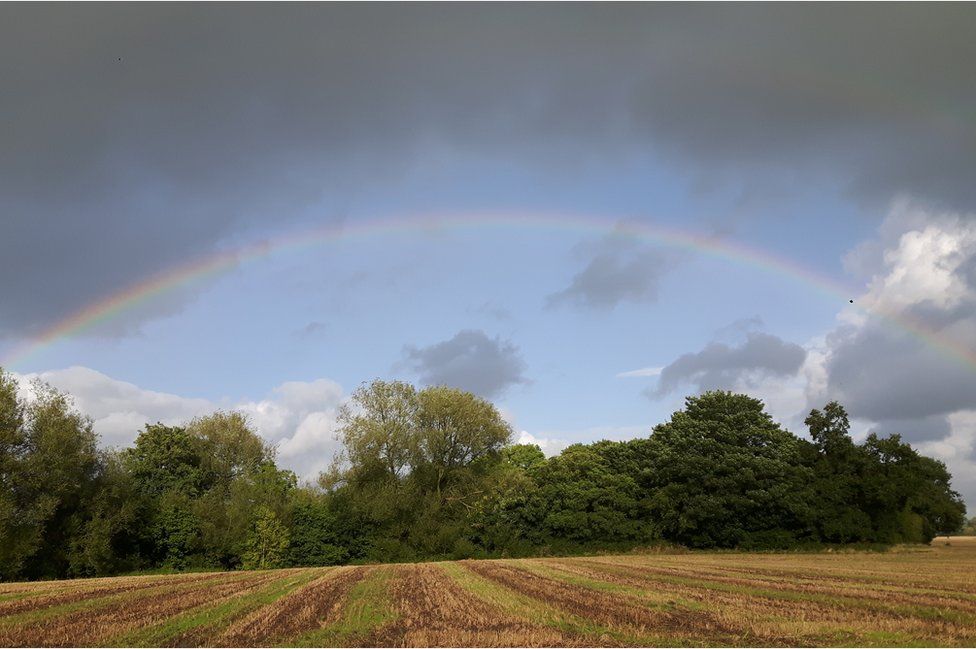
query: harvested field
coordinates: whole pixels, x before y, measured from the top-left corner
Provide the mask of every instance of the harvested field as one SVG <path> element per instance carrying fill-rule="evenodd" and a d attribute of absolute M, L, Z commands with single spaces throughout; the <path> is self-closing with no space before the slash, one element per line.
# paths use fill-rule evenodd
<path fill-rule="evenodd" d="M 0 646 L 693 646 L 710 645 L 781 646 L 976 646 L 976 539 L 953 538 L 948 546 L 942 538 L 926 548 L 907 548 L 884 553 L 763 554 L 759 553 L 686 553 L 432 563 L 91 579 L 56 582 L 0 584 Z"/>

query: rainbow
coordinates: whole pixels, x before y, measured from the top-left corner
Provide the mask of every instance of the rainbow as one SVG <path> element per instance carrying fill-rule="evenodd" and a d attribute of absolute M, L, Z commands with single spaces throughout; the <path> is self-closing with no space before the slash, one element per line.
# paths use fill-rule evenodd
<path fill-rule="evenodd" d="M 217 252 L 152 276 L 80 309 L 17 348 L 4 359 L 4 366 L 13 366 L 59 341 L 82 332 L 169 291 L 257 259 L 346 240 L 357 240 L 422 232 L 488 229 L 507 231 L 530 229 L 572 231 L 587 235 L 613 235 L 690 251 L 789 277 L 812 287 L 829 296 L 847 301 L 854 292 L 838 282 L 777 255 L 718 237 L 702 235 L 635 220 L 612 223 L 598 218 L 559 214 L 521 214 L 469 213 L 462 216 L 413 216 L 404 218 L 371 220 L 360 223 L 331 225 Z M 890 312 L 877 305 L 865 304 L 860 300 L 857 308 L 910 333 L 943 354 L 976 370 L 976 352 L 901 314 Z"/>

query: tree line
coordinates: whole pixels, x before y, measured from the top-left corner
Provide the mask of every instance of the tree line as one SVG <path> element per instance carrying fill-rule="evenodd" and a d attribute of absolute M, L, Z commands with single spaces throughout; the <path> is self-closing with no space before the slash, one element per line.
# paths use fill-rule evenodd
<path fill-rule="evenodd" d="M 921 455 L 897 435 L 851 440 L 847 413 L 834 402 L 806 417 L 810 440 L 798 437 L 774 422 L 759 399 L 718 390 L 687 398 L 684 408 L 645 437 L 625 442 L 577 443 L 548 459 L 536 445 L 512 444 L 512 430 L 492 404 L 467 392 L 441 386 L 418 389 L 404 382 L 375 381 L 360 387 L 338 414 L 341 451 L 315 484 L 300 484 L 293 472 L 277 467 L 273 450 L 238 412 L 217 412 L 177 426 L 146 424 L 130 448 L 100 449 L 91 420 L 75 410 L 69 396 L 38 382 L 30 399 L 20 398 L 14 378 L 0 370 L 0 580 L 106 575 L 149 570 L 240 569 L 452 558 L 523 556 L 624 549 L 666 542 L 694 548 L 784 549 L 827 544 L 926 543 L 938 534 L 961 531 L 966 511 L 943 463 Z"/>

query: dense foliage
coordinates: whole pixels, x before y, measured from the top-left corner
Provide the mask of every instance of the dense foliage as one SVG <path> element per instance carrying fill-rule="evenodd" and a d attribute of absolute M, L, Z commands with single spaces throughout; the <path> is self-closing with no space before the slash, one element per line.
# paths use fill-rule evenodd
<path fill-rule="evenodd" d="M 896 435 L 852 441 L 846 411 L 836 402 L 809 413 L 809 442 L 775 424 L 759 400 L 719 390 L 686 399 L 686 407 L 640 440 L 573 445 L 548 459 L 536 445 L 511 444 L 512 430 L 490 402 L 447 386 L 417 389 L 407 383 L 376 381 L 357 390 L 338 416 L 342 452 L 315 485 L 299 485 L 293 473 L 277 468 L 273 451 L 238 413 L 218 412 L 178 426 L 147 424 L 130 449 L 100 450 L 90 420 L 75 411 L 68 397 L 38 382 L 29 399 L 19 397 L 15 381 L 0 370 L 0 579 L 101 575 L 149 569 L 236 568 L 325 565 L 349 562 L 530 555 L 624 548 L 665 541 L 697 548 L 784 548 L 831 543 L 929 542 L 936 534 L 962 530 L 965 510 L 943 463 L 920 455 Z"/>

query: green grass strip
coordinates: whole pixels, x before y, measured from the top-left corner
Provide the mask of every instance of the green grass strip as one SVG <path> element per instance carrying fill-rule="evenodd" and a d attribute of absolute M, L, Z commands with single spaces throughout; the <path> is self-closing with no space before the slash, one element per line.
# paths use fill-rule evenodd
<path fill-rule="evenodd" d="M 237 618 L 259 608 L 273 603 L 293 590 L 306 584 L 325 573 L 319 570 L 307 570 L 297 574 L 291 574 L 273 581 L 250 594 L 234 595 L 214 603 L 208 603 L 150 626 L 135 629 L 104 641 L 104 646 L 121 647 L 157 647 L 167 645 L 192 630 L 197 637 L 214 637 Z"/>
<path fill-rule="evenodd" d="M 47 594 L 30 591 L 0 594 L 0 602 L 5 602 L 21 600 L 33 596 L 47 596 Z"/>
<path fill-rule="evenodd" d="M 337 647 L 352 646 L 358 644 L 372 632 L 386 624 L 393 622 L 397 616 L 389 591 L 389 583 L 393 571 L 391 567 L 381 567 L 374 570 L 350 589 L 344 609 L 339 620 L 328 626 L 306 632 L 296 637 L 280 642 L 277 646 L 288 647 Z"/>

